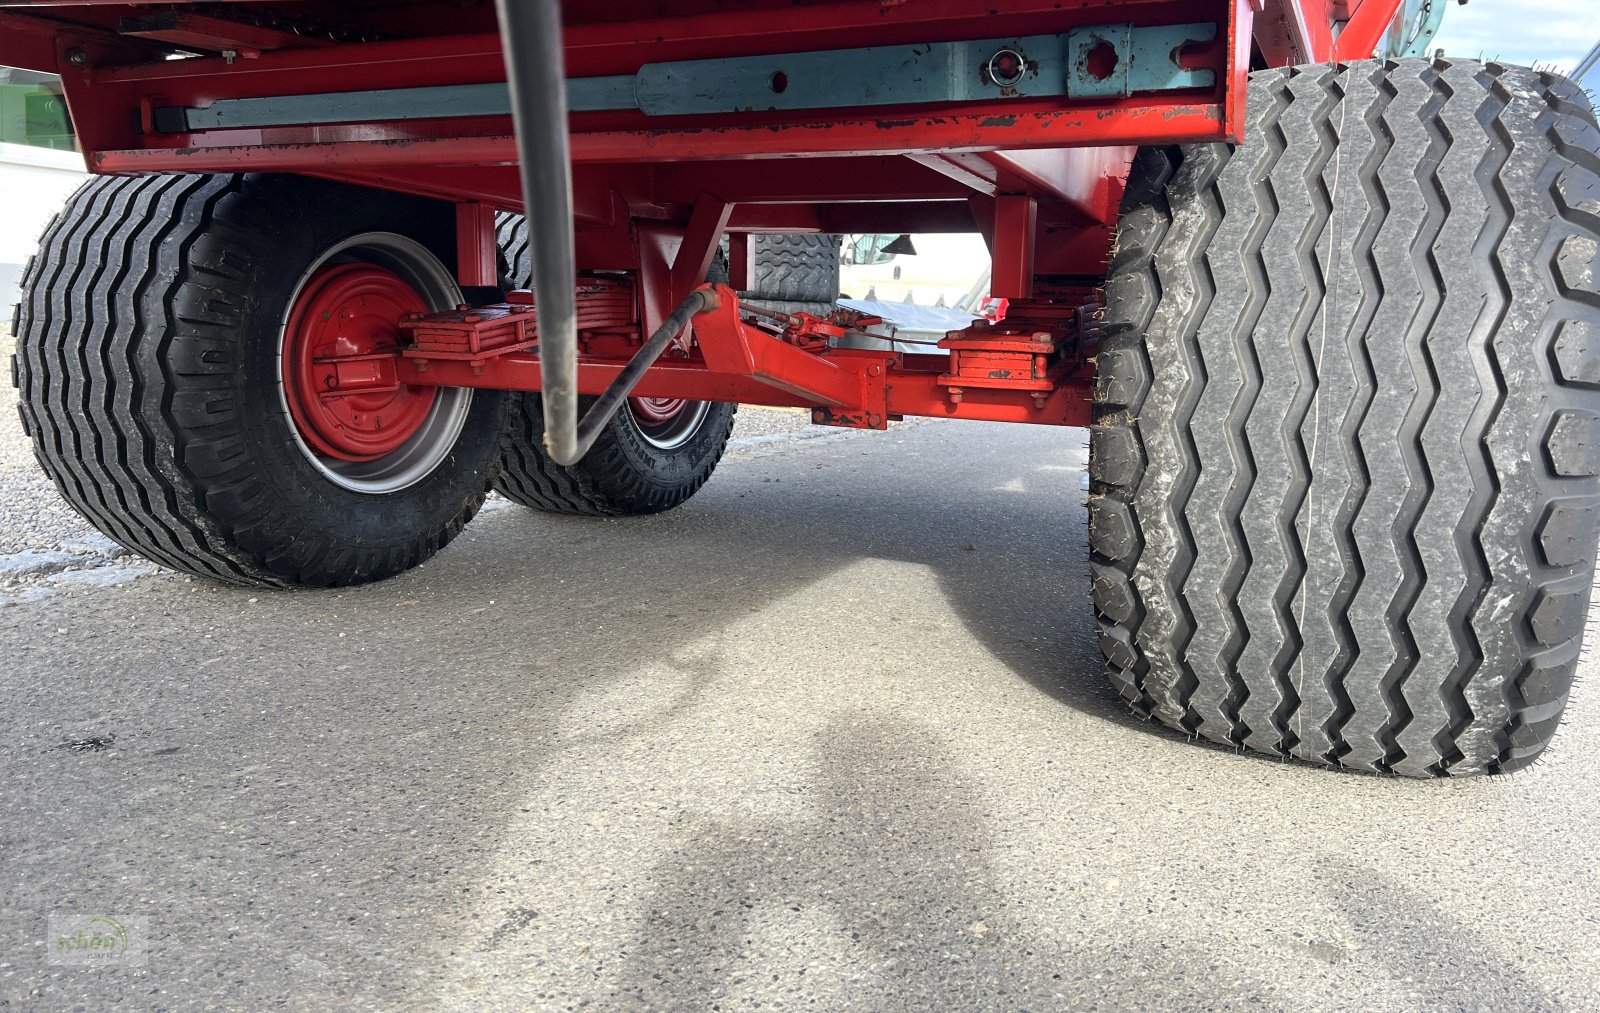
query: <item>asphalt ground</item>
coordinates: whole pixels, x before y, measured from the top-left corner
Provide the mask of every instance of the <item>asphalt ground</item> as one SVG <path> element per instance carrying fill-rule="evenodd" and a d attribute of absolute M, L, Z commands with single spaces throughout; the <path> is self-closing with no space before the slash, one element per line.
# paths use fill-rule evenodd
<path fill-rule="evenodd" d="M 1600 754 L 1594 679 L 1584 681 L 1547 761 L 1515 777 L 1431 784 L 1345 774 L 1202 746 L 1129 716 L 1102 676 L 1088 596 L 1082 434 L 969 423 L 923 423 L 867 435 L 813 430 L 780 413 L 745 427 L 715 479 L 683 509 L 653 518 L 601 521 L 543 516 L 506 503 L 485 512 L 435 561 L 389 583 L 349 591 L 274 593 L 216 586 L 125 560 L 15 578 L 0 594 L 0 996 L 4 1010 L 980 1009 L 1600 1009 Z M 4 518 L 63 516 L 16 456 L 15 413 L 0 404 Z M 100 967 L 64 964 L 60 927 L 98 915 L 125 925 L 131 949 Z"/>

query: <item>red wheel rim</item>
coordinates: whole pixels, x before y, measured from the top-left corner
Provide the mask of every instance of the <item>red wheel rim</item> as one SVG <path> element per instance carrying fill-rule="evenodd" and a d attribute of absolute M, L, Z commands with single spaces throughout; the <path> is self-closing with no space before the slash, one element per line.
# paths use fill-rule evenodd
<path fill-rule="evenodd" d="M 349 263 L 322 267 L 305 283 L 289 317 L 283 345 L 282 372 L 288 409 L 300 436 L 316 453 L 345 462 L 376 462 L 405 445 L 425 423 L 439 393 L 433 388 L 396 383 L 394 358 L 403 342 L 399 324 L 407 314 L 428 312 L 423 297 L 395 273 L 368 263 Z"/>
<path fill-rule="evenodd" d="M 630 399 L 630 405 L 636 419 L 646 425 L 658 426 L 674 421 L 685 409 L 689 402 L 680 398 L 649 398 L 640 397 Z"/>

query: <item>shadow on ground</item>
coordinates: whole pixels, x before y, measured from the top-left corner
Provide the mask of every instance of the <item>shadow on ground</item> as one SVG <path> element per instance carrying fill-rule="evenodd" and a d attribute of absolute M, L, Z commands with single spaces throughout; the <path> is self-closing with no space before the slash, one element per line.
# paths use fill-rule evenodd
<path fill-rule="evenodd" d="M 1227 808 L 1138 809 L 1164 786 L 1139 784 L 1148 748 L 1113 777 L 1092 753 L 1053 738 L 1072 713 L 1074 734 L 1170 746 L 1172 737 L 1129 715 L 1102 675 L 1089 601 L 1078 437 L 995 426 L 929 425 L 734 461 L 686 508 L 655 518 L 598 522 L 495 509 L 424 569 L 380 586 L 335 592 L 272 594 L 157 577 L 117 590 L 0 609 L 0 653 L 10 661 L 0 735 L 0 854 L 7 869 L 0 915 L 0 996 L 22 1009 L 73 1002 L 309 1008 L 581 1003 L 682 1006 L 710 995 L 763 991 L 749 964 L 751 920 L 822 918 L 838 989 L 857 976 L 888 998 L 918 996 L 944 1008 L 1057 1004 L 1064 995 L 1115 1003 L 1137 995 L 1184 1004 L 1282 1005 L 1280 986 L 1219 949 L 1214 936 L 1137 912 L 1095 908 L 1104 925 L 1069 915 L 1079 880 L 1054 882 L 1053 863 L 1080 879 L 1147 858 L 1127 832 L 1141 821 L 1224 841 L 1254 803 L 1250 782 L 1286 769 L 1194 749 L 1193 762 L 1220 761 L 1236 792 Z M 846 636 L 866 701 L 851 716 L 822 719 L 792 761 L 805 780 L 805 812 L 772 819 L 687 814 L 664 834 L 670 858 L 618 844 L 602 888 L 551 877 L 572 844 L 618 832 L 582 765 L 610 769 L 605 790 L 627 794 L 631 768 L 646 782 L 684 725 L 817 720 L 790 696 L 751 694 L 752 677 L 799 686 L 816 675 L 719 639 L 759 621 L 824 642 Z M 57 912 L 120 912 L 149 917 L 151 966 L 93 977 L 47 964 L 44 919 Z M 965 707 L 1018 781 L 1001 815 L 995 786 L 975 781 L 960 719 L 941 729 L 871 697 L 906 692 L 888 668 L 921 671 L 914 688 L 931 707 Z M 616 924 L 603 972 L 540 936 L 560 932 L 562 889 L 601 908 L 592 924 Z M 1465 929 L 1436 910 L 1438 928 L 1392 959 L 1395 974 L 1421 975 Z M 1375 878 L 1358 904 L 1329 912 L 1355 928 L 1411 901 Z M 1313 937 L 1285 944 L 1315 967 L 1338 964 L 1339 944 Z M 1179 849 L 1144 875 L 1176 884 L 1192 858 Z M 703 758 L 708 779 L 764 758 L 747 754 Z M 1351 818 L 1347 808 L 1307 819 L 1310 834 Z M 959 640 L 965 667 L 945 673 L 943 651 Z M 925 599 L 885 596 L 887 587 L 937 589 Z M 1007 843 L 1021 825 L 1046 847 Z M 95 738 L 110 749 L 63 749 Z"/>

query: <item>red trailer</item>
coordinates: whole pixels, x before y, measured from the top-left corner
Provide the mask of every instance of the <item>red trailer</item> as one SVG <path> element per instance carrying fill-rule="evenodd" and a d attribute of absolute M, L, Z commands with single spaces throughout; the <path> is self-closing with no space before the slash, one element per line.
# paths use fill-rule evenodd
<path fill-rule="evenodd" d="M 682 504 L 711 476 L 740 403 L 806 407 L 822 425 L 882 429 L 909 415 L 1090 428 L 1093 596 L 1112 682 L 1135 709 L 1196 737 L 1314 762 L 1418 776 L 1510 771 L 1534 761 L 1555 733 L 1581 648 L 1600 529 L 1600 132 L 1583 92 L 1552 73 L 1426 55 L 1444 4 L 1378 0 L 620 0 L 600 3 L 457 0 L 0 4 L 0 63 L 60 74 L 81 150 L 95 175 L 46 232 L 14 321 L 23 421 L 60 492 L 107 535 L 161 564 L 224 581 L 320 587 L 381 579 L 418 564 L 460 532 L 491 488 L 541 511 L 605 515 L 652 513 Z M 836 308 L 839 233 L 981 232 L 1007 316 L 948 334 L 938 355 L 862 347 L 863 316 Z"/>

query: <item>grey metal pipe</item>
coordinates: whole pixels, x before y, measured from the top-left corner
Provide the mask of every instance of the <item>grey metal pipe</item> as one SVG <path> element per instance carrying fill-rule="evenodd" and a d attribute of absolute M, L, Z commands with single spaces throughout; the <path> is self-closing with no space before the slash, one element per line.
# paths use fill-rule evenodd
<path fill-rule="evenodd" d="M 1600 44 L 1597 44 L 1574 68 L 1572 72 L 1566 76 L 1571 80 L 1588 89 L 1593 93 L 1593 85 L 1585 82 L 1585 78 L 1591 73 L 1600 62 Z"/>
<path fill-rule="evenodd" d="M 577 460 L 586 455 L 612 418 L 645 373 L 698 313 L 715 308 L 716 296 L 704 290 L 697 290 L 673 311 L 635 354 L 607 388 L 590 407 L 577 427 Z"/>
<path fill-rule="evenodd" d="M 563 41 L 558 0 L 496 0 L 517 138 L 537 304 L 546 450 L 557 464 L 576 464 L 588 449 L 578 439 L 577 330 L 575 239 Z"/>

